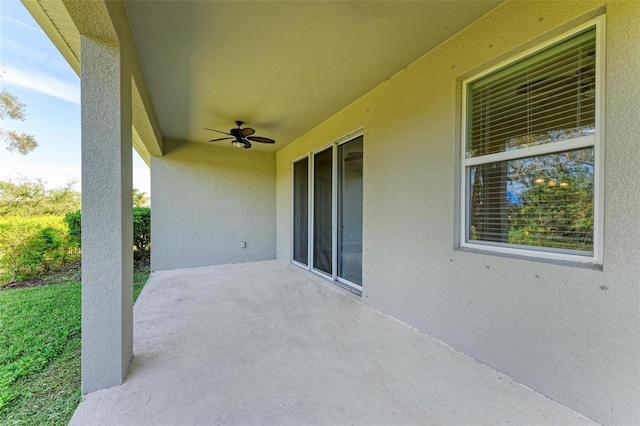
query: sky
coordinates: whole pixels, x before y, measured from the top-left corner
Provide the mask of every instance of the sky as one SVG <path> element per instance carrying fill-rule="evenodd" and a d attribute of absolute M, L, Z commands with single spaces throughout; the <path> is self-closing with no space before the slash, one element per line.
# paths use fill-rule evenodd
<path fill-rule="evenodd" d="M 0 128 L 32 134 L 40 146 L 25 156 L 7 151 L 4 142 L 0 142 L 0 180 L 18 180 L 22 178 L 41 178 L 49 189 L 65 186 L 69 181 L 77 181 L 73 188 L 80 191 L 81 184 L 80 79 L 24 7 L 19 0 L 0 0 L 0 62 L 2 69 L 0 85 L 26 105 L 26 121 L 8 119 L 0 121 Z M 133 157 L 133 187 L 150 194 L 149 168 L 134 150 Z"/>

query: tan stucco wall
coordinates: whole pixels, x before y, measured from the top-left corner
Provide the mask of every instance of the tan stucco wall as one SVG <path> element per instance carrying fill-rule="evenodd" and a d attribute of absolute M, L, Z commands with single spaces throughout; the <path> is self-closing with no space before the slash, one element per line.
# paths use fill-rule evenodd
<path fill-rule="evenodd" d="M 153 200 L 152 217 L 152 236 L 153 246 L 151 264 L 153 270 L 160 270 L 271 259 L 275 258 L 275 154 L 193 143 L 181 143 L 162 157 L 152 157 L 151 176 Z M 246 241 L 246 248 L 240 248 L 240 241 Z M 167 147 L 172 148 L 173 143 L 165 141 Z"/>
<path fill-rule="evenodd" d="M 406 322 L 552 398 L 600 422 L 611 424 L 639 424 L 640 418 L 640 198 L 637 194 L 640 162 L 638 100 L 640 96 L 640 2 L 507 2 L 363 97 L 277 153 L 277 256 L 283 263 L 291 260 L 291 161 L 362 126 L 365 133 L 364 188 L 364 272 L 363 301 Z M 604 264 L 600 270 L 456 250 L 456 235 L 460 92 L 462 79 L 603 13 L 606 8 L 606 72 L 605 213 Z"/>

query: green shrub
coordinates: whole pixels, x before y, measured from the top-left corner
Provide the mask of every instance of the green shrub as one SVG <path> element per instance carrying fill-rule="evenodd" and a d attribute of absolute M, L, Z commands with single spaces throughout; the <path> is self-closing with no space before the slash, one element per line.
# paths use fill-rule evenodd
<path fill-rule="evenodd" d="M 81 247 L 81 209 L 74 212 L 70 212 L 65 215 L 64 220 L 68 227 L 68 231 L 69 239 L 74 243 Z"/>
<path fill-rule="evenodd" d="M 37 274 L 41 272 L 47 272 L 51 271 L 52 267 L 63 264 L 66 259 L 67 246 L 64 232 L 52 227 L 46 227 L 39 230 L 26 246 L 23 255 L 23 263 L 30 266 L 32 274 Z"/>
<path fill-rule="evenodd" d="M 151 209 L 147 207 L 133 207 L 133 240 L 136 258 L 140 257 L 145 253 L 149 251 L 151 242 Z M 68 227 L 68 233 L 70 241 L 76 243 L 81 246 L 81 210 L 65 214 L 64 220 Z"/>
<path fill-rule="evenodd" d="M 140 256 L 145 252 L 149 251 L 151 242 L 151 212 L 150 208 L 144 207 L 133 207 L 133 226 L 134 234 L 133 236 L 134 246 L 136 250 L 136 256 Z"/>
<path fill-rule="evenodd" d="M 68 261 L 73 260 L 79 257 L 79 252 L 69 238 L 67 234 L 67 227 L 62 218 L 54 216 L 24 218 L 14 217 L 0 219 L 0 283 L 34 278 L 55 269 Z"/>
<path fill-rule="evenodd" d="M 26 252 L 30 240 L 35 237 L 40 228 L 36 223 L 20 222 L 12 223 L 8 222 L 0 223 L 0 269 L 3 273 L 1 282 L 13 282 L 30 269 L 28 265 L 22 265 L 24 252 Z"/>

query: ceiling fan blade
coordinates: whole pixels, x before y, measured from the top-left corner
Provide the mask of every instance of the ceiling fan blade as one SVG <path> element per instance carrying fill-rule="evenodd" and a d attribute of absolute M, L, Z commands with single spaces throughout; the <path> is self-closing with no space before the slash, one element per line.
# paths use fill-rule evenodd
<path fill-rule="evenodd" d="M 345 158 L 345 161 L 353 161 L 362 160 L 363 156 L 363 153 L 361 152 L 349 152 Z"/>
<path fill-rule="evenodd" d="M 209 128 L 205 128 L 203 129 L 208 130 L 220 133 L 227 135 L 233 136 L 229 133 L 225 132 L 214 129 Z"/>
<path fill-rule="evenodd" d="M 244 148 L 247 149 L 251 148 L 252 145 L 251 144 L 248 140 L 244 139 L 243 142 L 244 140 Z"/>
<path fill-rule="evenodd" d="M 257 136 L 248 136 L 245 138 L 255 142 L 266 143 L 272 144 L 276 142 L 275 141 L 271 139 L 263 137 Z"/>
<path fill-rule="evenodd" d="M 240 130 L 240 135 L 243 137 L 249 136 L 254 134 L 255 132 L 255 130 L 251 128 L 245 128 Z"/>
<path fill-rule="evenodd" d="M 214 142 L 223 140 L 234 139 L 231 137 L 224 137 L 226 138 L 221 138 L 209 140 L 208 142 Z"/>

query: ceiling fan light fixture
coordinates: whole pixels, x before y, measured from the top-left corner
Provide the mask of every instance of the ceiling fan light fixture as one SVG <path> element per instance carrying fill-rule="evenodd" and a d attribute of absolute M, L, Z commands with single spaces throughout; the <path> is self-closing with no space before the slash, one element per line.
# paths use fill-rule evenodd
<path fill-rule="evenodd" d="M 210 140 L 209 142 L 215 142 L 223 140 L 232 140 L 231 144 L 236 148 L 247 149 L 252 148 L 252 142 L 274 144 L 275 140 L 259 136 L 254 136 L 255 130 L 249 127 L 241 128 L 244 123 L 241 121 L 236 121 L 237 128 L 234 128 L 227 132 L 209 128 L 203 128 L 206 130 L 217 132 L 228 136 L 229 137 L 218 138 Z"/>

